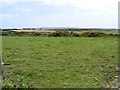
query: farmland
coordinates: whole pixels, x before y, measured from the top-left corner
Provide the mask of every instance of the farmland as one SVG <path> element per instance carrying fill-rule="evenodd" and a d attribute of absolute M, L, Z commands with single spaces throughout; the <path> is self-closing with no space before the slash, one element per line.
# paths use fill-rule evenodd
<path fill-rule="evenodd" d="M 36 32 L 47 33 L 51 33 L 56 31 L 50 30 L 13 30 L 11 31 L 20 32 Z"/>
<path fill-rule="evenodd" d="M 3 58 L 4 63 L 10 63 L 10 65 L 8 66 L 4 66 L 4 75 L 6 79 L 4 81 L 3 85 L 7 87 L 23 87 L 52 88 L 84 88 L 96 88 L 107 87 L 111 87 L 115 86 L 114 77 L 117 76 L 117 69 L 116 71 L 118 60 L 118 38 L 116 37 L 98 37 L 100 38 L 94 37 L 47 37 L 37 36 L 39 37 L 33 36 L 3 36 L 2 39 L 3 46 L 2 50 Z"/>

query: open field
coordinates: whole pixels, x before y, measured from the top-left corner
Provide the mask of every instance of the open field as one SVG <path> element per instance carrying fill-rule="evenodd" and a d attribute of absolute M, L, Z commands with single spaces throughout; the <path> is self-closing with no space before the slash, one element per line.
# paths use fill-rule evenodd
<path fill-rule="evenodd" d="M 52 33 L 56 31 L 50 30 L 13 30 L 11 31 L 20 32 L 32 32 L 45 33 Z"/>
<path fill-rule="evenodd" d="M 102 37 L 98 38 L 94 37 L 90 38 L 91 37 L 44 37 L 24 36 L 3 36 L 2 41 L 3 39 L 3 59 L 4 63 L 10 63 L 10 66 L 4 66 L 4 71 L 6 79 L 4 83 L 6 83 L 3 85 L 14 87 L 32 87 L 47 88 L 45 87 L 52 88 L 66 88 L 64 87 L 71 88 L 90 88 L 111 87 L 115 85 L 114 78 L 117 74 L 116 70 L 118 62 L 118 38 L 116 37 Z"/>

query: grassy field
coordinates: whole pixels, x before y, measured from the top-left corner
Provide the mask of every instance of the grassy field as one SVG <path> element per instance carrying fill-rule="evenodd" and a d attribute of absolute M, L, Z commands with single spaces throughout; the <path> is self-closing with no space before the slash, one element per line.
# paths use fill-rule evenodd
<path fill-rule="evenodd" d="M 23 37 L 17 36 L 4 36 L 3 38 L 2 36 L 3 44 L 3 49 L 2 55 L 3 53 L 3 59 L 4 63 L 10 63 L 10 65 L 8 66 L 4 66 L 4 72 L 6 80 L 4 80 L 4 82 L 6 86 L 17 87 L 25 87 L 54 88 L 94 88 L 107 87 L 111 87 L 115 85 L 115 82 L 113 82 L 115 76 L 117 76 L 116 67 L 118 63 L 118 38 L 116 37 L 103 37 L 99 38 L 93 37 L 95 38 L 85 37 L 42 37 L 22 36 Z"/>

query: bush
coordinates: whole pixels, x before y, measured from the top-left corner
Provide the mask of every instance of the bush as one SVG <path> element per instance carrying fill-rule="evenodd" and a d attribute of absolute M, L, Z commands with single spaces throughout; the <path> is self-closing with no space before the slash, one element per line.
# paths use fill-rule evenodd
<path fill-rule="evenodd" d="M 16 35 L 14 31 L 2 31 L 2 36 L 11 36 Z"/>
<path fill-rule="evenodd" d="M 81 33 L 81 36 L 90 37 L 102 37 L 107 36 L 107 34 L 102 32 L 85 32 Z"/>
<path fill-rule="evenodd" d="M 46 36 L 61 37 L 81 37 L 79 36 L 88 37 L 103 37 L 108 36 L 108 37 L 113 36 L 117 37 L 115 36 L 119 37 L 120 35 L 120 34 L 114 34 L 112 33 L 108 34 L 101 32 L 93 32 L 89 31 L 81 33 L 82 34 L 76 33 L 73 31 L 64 31 L 66 30 L 62 31 L 58 30 L 57 31 L 53 33 L 49 33 L 35 32 L 18 32 L 9 30 L 7 31 L 2 31 L 2 36 L 15 36 L 13 35 L 22 36 Z M 1 36 L 1 32 L 0 34 Z"/>
<path fill-rule="evenodd" d="M 70 37 L 79 37 L 80 35 L 76 33 L 75 34 L 72 30 L 71 32 L 67 31 L 57 31 L 54 33 L 49 34 L 49 36 L 58 37 L 63 37 L 61 36 Z"/>

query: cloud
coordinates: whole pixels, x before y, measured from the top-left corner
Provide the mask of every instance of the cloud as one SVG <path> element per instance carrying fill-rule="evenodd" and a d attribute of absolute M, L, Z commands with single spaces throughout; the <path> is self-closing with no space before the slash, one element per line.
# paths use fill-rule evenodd
<path fill-rule="evenodd" d="M 28 15 L 32 13 L 32 9 L 28 8 L 24 6 L 20 7 L 15 8 L 16 11 L 20 16 L 21 14 Z"/>
<path fill-rule="evenodd" d="M 4 18 L 12 18 L 20 15 L 18 13 L 14 14 L 12 14 L 4 13 L 3 15 L 3 12 L 0 16 L 1 17 L 2 17 L 4 21 Z"/>
<path fill-rule="evenodd" d="M 19 0 L 11 0 L 13 1 L 9 0 L 0 0 L 0 5 L 13 5 Z"/>
<path fill-rule="evenodd" d="M 62 6 L 69 6 L 73 7 L 77 9 L 81 9 L 92 10 L 107 10 L 112 9 L 110 10 L 117 9 L 118 0 L 38 0 L 41 2 L 47 5 Z"/>
<path fill-rule="evenodd" d="M 80 11 L 78 10 L 82 9 L 90 11 L 95 11 L 99 12 L 97 11 L 104 12 L 112 12 L 117 11 L 118 5 L 118 1 L 120 0 L 40 0 L 41 2 L 47 5 L 62 6 L 67 6 L 65 7 L 69 6 L 72 7 L 77 10 Z"/>
<path fill-rule="evenodd" d="M 118 11 L 118 1 L 120 0 L 0 0 L 0 4 L 7 6 L 8 5 L 12 5 L 10 6 L 17 4 L 15 3 L 21 2 L 26 3 L 23 6 L 19 7 L 17 6 L 16 10 L 17 11 L 21 17 L 25 16 L 20 13 L 27 14 L 31 14 L 32 17 L 32 11 L 30 7 L 28 9 L 27 4 L 27 3 L 39 5 L 41 6 L 42 5 L 47 8 L 50 9 L 49 6 L 52 6 L 65 9 L 66 6 L 69 10 L 67 12 L 67 8 L 65 11 L 59 11 L 59 13 L 53 13 L 51 17 L 49 13 L 44 17 L 42 18 L 44 22 L 45 21 L 51 21 L 49 22 L 45 22 L 44 25 L 51 23 L 52 20 L 53 24 L 53 25 L 57 22 L 59 22 L 55 25 L 62 25 L 71 22 L 69 25 L 72 26 L 73 24 L 77 24 L 78 26 L 83 24 L 85 26 L 89 25 L 98 26 L 98 25 L 105 26 L 109 26 L 111 25 L 116 27 L 115 24 L 116 26 Z M 12 17 L 13 16 L 8 14 L 4 15 L 4 16 L 8 17 Z M 40 20 L 37 19 L 34 21 L 41 21 L 41 17 Z M 79 19 L 82 22 L 81 24 L 79 21 Z M 41 13 L 40 17 L 43 15 Z M 34 16 L 33 21 L 35 17 L 36 18 L 36 16 Z M 53 18 L 50 20 L 48 19 Z M 30 19 L 32 18 L 27 18 Z M 40 13 L 42 12 L 38 12 Z"/>
<path fill-rule="evenodd" d="M 98 13 L 98 15 L 108 12 L 115 13 L 116 15 L 117 11 L 118 5 L 119 0 L 0 0 L 0 4 L 7 5 L 12 5 L 18 2 L 27 2 L 25 3 L 30 2 L 36 2 L 36 4 L 49 5 L 61 7 L 65 6 L 63 7 L 73 7 L 75 11 L 78 11 L 78 13 L 81 9 L 86 10 L 94 13 L 93 14 L 93 15 L 97 15 Z M 31 12 L 30 10 L 24 9 L 20 9 L 27 12 Z"/>
<path fill-rule="evenodd" d="M 104 8 L 108 7 L 112 5 L 113 6 L 114 5 L 118 5 L 116 4 L 120 1 L 118 0 L 11 0 L 13 1 L 9 0 L 0 0 L 0 4 L 8 4 L 9 3 L 14 4 L 18 2 L 33 2 L 42 3 L 47 5 L 51 5 L 60 6 L 67 5 L 79 8 L 84 8 L 82 7 L 89 9 L 87 8 L 91 9 L 95 9 L 100 8 L 101 9 L 102 8 L 106 9 Z"/>

